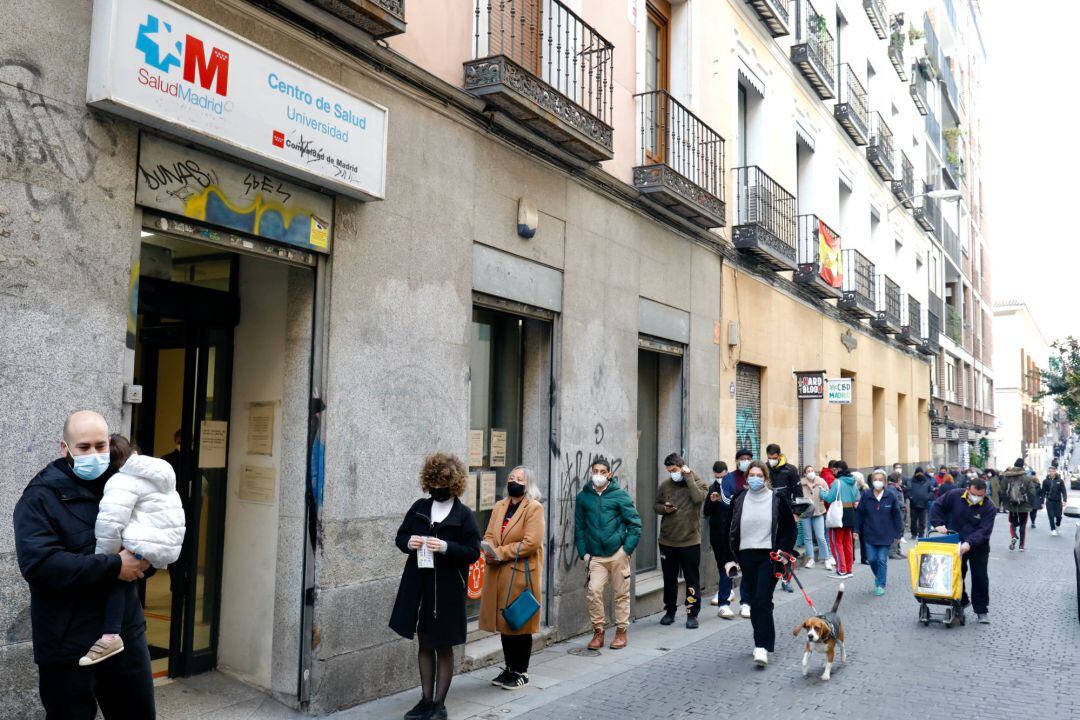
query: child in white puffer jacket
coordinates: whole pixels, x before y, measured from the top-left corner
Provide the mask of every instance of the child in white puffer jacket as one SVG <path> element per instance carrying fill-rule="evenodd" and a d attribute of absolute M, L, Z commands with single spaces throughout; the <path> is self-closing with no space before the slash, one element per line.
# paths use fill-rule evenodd
<path fill-rule="evenodd" d="M 120 469 L 106 482 L 95 526 L 96 553 L 115 554 L 124 549 L 158 569 L 163 569 L 177 560 L 180 554 L 185 533 L 186 517 L 176 485 L 174 468 L 165 460 L 137 454 L 127 438 L 114 434 L 110 439 L 111 466 Z M 94 665 L 124 650 L 120 630 L 125 611 L 124 582 L 117 579 L 106 601 L 103 635 L 79 662 L 80 666 Z"/>

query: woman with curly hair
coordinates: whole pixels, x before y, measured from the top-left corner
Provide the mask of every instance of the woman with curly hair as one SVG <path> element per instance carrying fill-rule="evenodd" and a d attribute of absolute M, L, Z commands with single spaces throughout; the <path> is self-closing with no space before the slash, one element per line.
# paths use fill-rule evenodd
<path fill-rule="evenodd" d="M 453 673 L 454 657 L 452 647 L 466 642 L 466 581 L 469 565 L 480 557 L 480 532 L 472 511 L 458 499 L 466 487 L 467 469 L 461 460 L 452 454 L 436 453 L 427 457 L 420 475 L 421 488 L 431 496 L 415 502 L 407 512 L 396 534 L 396 546 L 408 555 L 389 623 L 390 629 L 411 640 L 415 632 L 419 642 L 418 661 L 423 697 L 405 716 L 406 720 L 446 720 L 447 714 L 444 704 Z"/>

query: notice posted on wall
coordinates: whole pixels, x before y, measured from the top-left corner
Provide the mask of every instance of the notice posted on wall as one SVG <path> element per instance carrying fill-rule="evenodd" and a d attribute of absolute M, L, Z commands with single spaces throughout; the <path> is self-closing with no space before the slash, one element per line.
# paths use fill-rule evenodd
<path fill-rule="evenodd" d="M 253 402 L 249 404 L 248 415 L 247 444 L 247 454 L 273 456 L 273 439 L 276 403 L 272 401 L 264 402 Z"/>
<path fill-rule="evenodd" d="M 466 478 L 466 486 L 463 494 L 461 497 L 462 502 L 472 510 L 477 511 L 478 474 L 474 472 L 469 472 Z"/>
<path fill-rule="evenodd" d="M 491 429 L 490 462 L 490 467 L 504 467 L 506 464 L 507 442 L 507 430 Z"/>
<path fill-rule="evenodd" d="M 483 465 L 485 432 L 483 430 L 470 430 L 469 437 L 469 458 L 468 463 L 470 467 L 478 467 Z"/>
<path fill-rule="evenodd" d="M 480 504 L 479 511 L 489 510 L 493 508 L 497 499 L 496 494 L 496 488 L 497 474 L 493 471 L 485 471 L 479 473 L 480 495 Z"/>
<path fill-rule="evenodd" d="M 277 472 L 276 468 L 244 465 L 242 471 L 239 486 L 239 499 L 244 501 L 270 504 L 276 503 L 276 484 Z"/>
<path fill-rule="evenodd" d="M 214 469 L 226 467 L 226 453 L 228 433 L 228 421 L 202 420 L 200 427 L 199 452 L 198 467 L 204 469 Z"/>

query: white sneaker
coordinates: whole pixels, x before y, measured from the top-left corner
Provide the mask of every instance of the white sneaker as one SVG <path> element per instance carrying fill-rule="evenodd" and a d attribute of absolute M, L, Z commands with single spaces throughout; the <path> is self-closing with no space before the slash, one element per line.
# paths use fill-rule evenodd
<path fill-rule="evenodd" d="M 719 604 L 719 596 L 718 592 L 712 597 L 711 601 L 711 605 L 716 606 Z"/>
<path fill-rule="evenodd" d="M 733 588 L 729 594 L 727 601 L 728 603 L 729 604 L 735 601 L 736 597 L 735 591 Z"/>
<path fill-rule="evenodd" d="M 1056 529 L 1051 532 L 1052 537 L 1053 536 L 1058 536 L 1058 532 Z"/>
<path fill-rule="evenodd" d="M 751 617 L 751 613 L 750 608 L 748 604 L 741 604 L 740 616 L 743 618 L 748 619 Z"/>
<path fill-rule="evenodd" d="M 765 667 L 768 663 L 768 652 L 763 648 L 757 647 L 759 648 L 754 648 L 753 657 L 755 664 L 759 667 Z"/>
<path fill-rule="evenodd" d="M 725 604 L 719 608 L 718 615 L 719 618 L 730 620 L 735 618 L 735 614 L 730 607 L 731 606 Z"/>
<path fill-rule="evenodd" d="M 825 562 L 825 568 L 828 570 L 834 570 L 835 566 L 835 560 L 830 557 Z"/>
<path fill-rule="evenodd" d="M 804 567 L 807 569 L 814 567 L 815 563 L 814 558 L 809 558 Z"/>

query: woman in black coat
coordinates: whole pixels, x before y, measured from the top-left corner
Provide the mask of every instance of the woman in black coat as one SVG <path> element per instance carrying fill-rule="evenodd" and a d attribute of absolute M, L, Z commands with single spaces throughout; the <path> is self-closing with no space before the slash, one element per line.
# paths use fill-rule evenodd
<path fill-rule="evenodd" d="M 454 661 L 453 646 L 466 643 L 466 583 L 469 565 L 479 559 L 481 534 L 472 511 L 458 499 L 466 487 L 467 470 L 461 460 L 451 454 L 436 453 L 427 458 L 420 475 L 421 487 L 430 497 L 417 500 L 408 511 L 396 534 L 396 546 L 408 556 L 388 626 L 402 636 L 410 639 L 416 634 L 419 641 L 418 657 L 423 696 L 419 703 L 405 715 L 406 720 L 442 720 L 447 717 L 444 702 L 452 678 Z M 431 556 L 433 567 L 422 567 L 421 556 Z"/>

